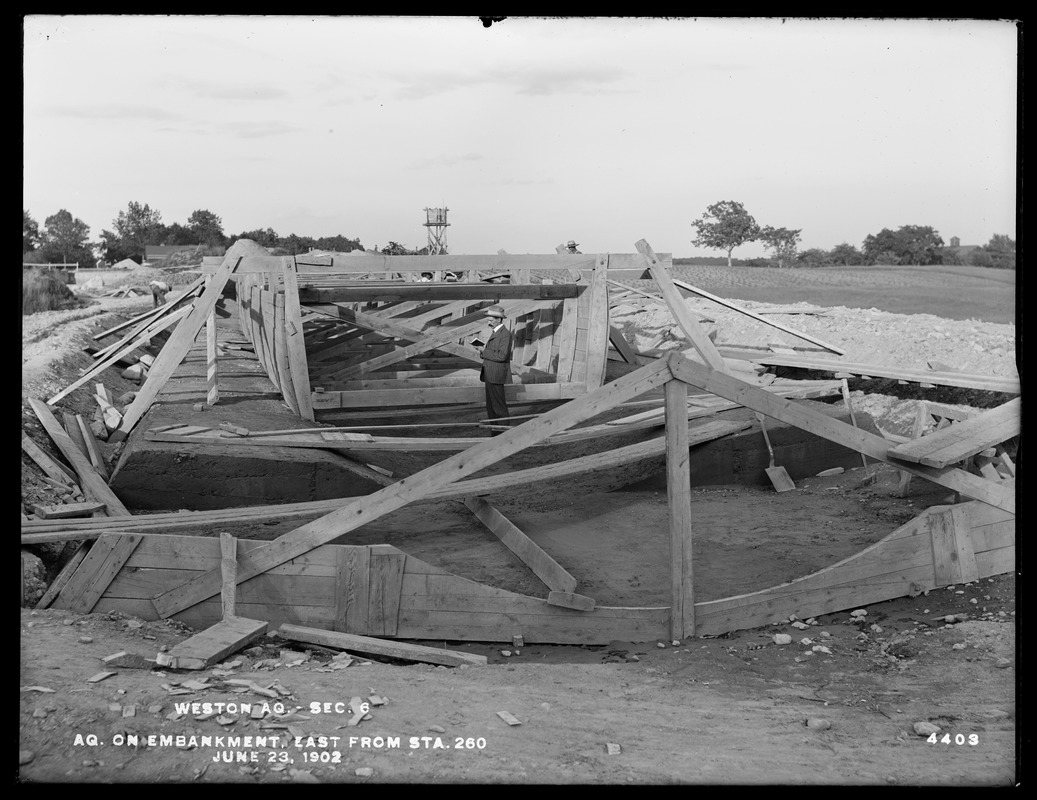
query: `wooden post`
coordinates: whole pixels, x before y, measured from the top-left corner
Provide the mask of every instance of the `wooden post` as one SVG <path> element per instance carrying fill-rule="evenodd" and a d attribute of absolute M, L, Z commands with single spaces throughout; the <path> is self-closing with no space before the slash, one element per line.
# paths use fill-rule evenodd
<path fill-rule="evenodd" d="M 843 399 L 850 416 L 852 425 L 856 428 L 857 424 L 855 413 L 851 402 L 847 379 L 843 378 L 841 382 L 841 390 Z M 868 474 L 868 466 L 866 457 L 862 452 L 861 458 L 866 477 Z"/>
<path fill-rule="evenodd" d="M 216 345 L 216 321 L 215 306 L 206 319 L 206 343 L 207 365 L 207 406 L 213 406 L 219 401 L 218 378 L 218 359 Z M 210 286 L 214 276 L 210 275 L 206 279 L 206 289 Z"/>
<path fill-rule="evenodd" d="M 228 533 L 221 531 L 220 538 L 221 552 L 222 558 L 221 563 L 222 585 L 221 589 L 222 615 L 223 619 L 235 616 L 235 608 L 237 565 L 237 543 L 235 537 Z"/>
<path fill-rule="evenodd" d="M 690 486 L 689 445 L 687 422 L 687 384 L 674 378 L 664 386 L 666 422 L 665 426 L 667 473 L 667 489 L 670 525 L 671 581 L 671 639 L 680 640 L 695 634 Z"/>

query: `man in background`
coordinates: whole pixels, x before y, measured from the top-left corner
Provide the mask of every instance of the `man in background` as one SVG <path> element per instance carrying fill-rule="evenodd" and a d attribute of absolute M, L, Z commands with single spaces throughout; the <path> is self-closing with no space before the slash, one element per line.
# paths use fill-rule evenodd
<path fill-rule="evenodd" d="M 170 290 L 170 287 L 164 282 L 160 280 L 154 280 L 149 283 L 153 297 L 153 307 L 157 307 L 166 303 L 165 296 Z"/>
<path fill-rule="evenodd" d="M 580 251 L 577 249 L 579 245 L 574 240 L 570 239 L 566 244 L 567 252 L 571 254 L 580 254 Z"/>
<path fill-rule="evenodd" d="M 505 384 L 510 382 L 512 347 L 512 335 L 506 324 L 506 318 L 503 308 L 499 305 L 492 305 L 485 310 L 485 315 L 491 319 L 492 332 L 482 351 L 482 368 L 479 377 L 485 386 L 486 412 L 490 420 L 506 420 L 510 417 L 505 396 Z M 501 431 L 493 431 L 492 435 L 497 436 Z"/>

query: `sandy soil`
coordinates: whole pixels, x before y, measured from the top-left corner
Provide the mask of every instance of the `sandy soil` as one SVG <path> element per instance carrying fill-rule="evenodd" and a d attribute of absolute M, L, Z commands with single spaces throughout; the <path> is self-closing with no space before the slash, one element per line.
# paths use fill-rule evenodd
<path fill-rule="evenodd" d="M 20 780 L 55 782 L 282 782 L 1011 785 L 1016 778 L 1014 577 L 1009 575 L 868 607 L 862 624 L 836 613 L 800 629 L 788 624 L 676 644 L 614 642 L 601 648 L 428 643 L 488 655 L 490 666 L 450 669 L 356 657 L 346 669 L 333 668 L 328 650 L 269 637 L 219 668 L 193 673 L 127 668 L 96 684 L 86 680 L 105 669 L 102 657 L 123 650 L 150 658 L 191 634 L 178 624 L 50 611 L 21 611 Z M 862 470 L 799 482 L 796 492 L 779 495 L 766 488 L 716 487 L 695 489 L 697 589 L 701 600 L 761 588 L 813 571 L 864 548 L 947 494 L 917 479 L 908 498 L 892 497 L 898 473 L 875 467 L 877 479 L 864 484 Z M 609 604 L 666 604 L 665 496 L 655 492 L 592 493 L 577 483 L 493 497 L 495 505 L 570 570 L 590 594 Z M 905 316 L 843 307 L 818 315 L 781 315 L 782 322 L 839 344 L 850 359 L 924 368 L 919 358 L 956 359 L 961 369 L 988 374 L 1014 374 L 1015 327 L 974 320 L 965 325 L 926 315 Z M 538 595 L 544 588 L 456 503 L 422 503 L 388 517 L 358 538 L 391 542 L 467 577 Z M 90 358 L 77 351 L 93 333 L 151 304 L 105 298 L 100 305 L 47 318 L 31 316 L 23 323 L 23 396 L 46 397 L 70 382 Z M 275 702 L 259 694 L 235 692 L 228 678 L 249 678 L 261 687 L 280 687 L 287 715 L 175 715 L 174 702 Z M 855 390 L 853 399 L 890 432 L 913 417 L 914 399 Z M 353 729 L 347 713 L 311 714 L 310 705 L 372 695 L 387 699 Z M 616 319 L 644 343 L 669 327 L 634 303 Z M 719 342 L 760 342 L 760 333 L 709 304 Z M 22 457 L 23 503 L 48 499 L 37 469 Z M 188 740 L 133 747 L 116 743 L 130 733 L 182 735 Z M 277 735 L 274 744 L 190 741 L 191 736 Z M 942 729 L 935 743 L 914 732 L 916 722 L 930 722 Z M 103 379 L 115 395 L 133 387 L 110 369 Z M 81 389 L 60 406 L 93 414 Z M 29 411 L 22 425 L 38 442 L 52 450 Z M 174 695 L 169 690 L 192 678 L 209 684 Z M 289 666 L 282 649 L 310 653 L 300 665 Z M 988 399 L 963 392 L 951 399 L 982 405 Z M 379 737 L 397 737 L 400 748 L 374 747 Z M 496 714 L 507 710 L 523 723 L 510 727 Z M 778 632 L 793 634 L 793 645 L 774 644 Z M 77 744 L 76 734 L 97 736 L 98 744 Z M 226 753 L 249 762 L 216 763 Z M 341 738 L 308 742 L 310 734 Z"/>

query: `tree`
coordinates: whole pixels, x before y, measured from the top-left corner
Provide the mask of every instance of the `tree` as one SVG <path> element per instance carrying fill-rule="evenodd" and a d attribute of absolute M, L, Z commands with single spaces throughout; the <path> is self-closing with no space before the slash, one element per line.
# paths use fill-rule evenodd
<path fill-rule="evenodd" d="M 697 230 L 697 236 L 691 242 L 698 246 L 725 250 L 727 254 L 728 266 L 731 267 L 731 254 L 734 248 L 756 240 L 759 236 L 760 228 L 753 217 L 745 210 L 741 203 L 733 201 L 720 201 L 708 207 L 701 218 L 691 223 Z"/>
<path fill-rule="evenodd" d="M 978 250 L 974 251 L 972 260 L 974 264 L 979 265 L 1005 269 L 1016 269 L 1016 242 L 1007 235 L 995 234 L 988 243 Z M 980 264 L 975 259 L 982 253 L 988 263 Z"/>
<path fill-rule="evenodd" d="M 23 253 L 34 251 L 37 248 L 41 241 L 38 223 L 33 219 L 28 211 L 23 209 Z"/>
<path fill-rule="evenodd" d="M 861 264 L 863 260 L 862 253 L 854 246 L 844 242 L 834 247 L 829 254 L 829 259 L 831 263 L 840 264 L 843 266 L 853 266 Z"/>
<path fill-rule="evenodd" d="M 386 255 L 412 255 L 413 251 L 409 250 L 404 246 L 394 241 L 390 241 L 389 244 L 384 247 L 381 252 Z"/>
<path fill-rule="evenodd" d="M 158 244 L 164 229 L 159 211 L 150 209 L 149 205 L 131 201 L 126 212 L 120 211 L 113 223 L 117 235 L 122 241 L 123 249 L 128 250 L 134 255 L 138 255 L 143 262 L 145 246 Z"/>
<path fill-rule="evenodd" d="M 280 238 L 277 243 L 277 247 L 284 249 L 289 255 L 296 255 L 307 252 L 316 246 L 316 240 L 311 237 L 301 237 L 293 233 L 285 237 Z"/>
<path fill-rule="evenodd" d="M 349 252 L 355 250 L 363 250 L 364 248 L 358 239 L 351 239 L 342 235 L 338 235 L 330 237 L 322 237 L 317 240 L 317 248 L 334 252 Z"/>
<path fill-rule="evenodd" d="M 810 248 L 797 254 L 796 259 L 797 263 L 805 267 L 821 267 L 829 263 L 831 259 L 829 253 L 820 248 Z"/>
<path fill-rule="evenodd" d="M 168 246 L 188 246 L 201 244 L 200 239 L 193 229 L 183 226 L 178 223 L 174 223 L 168 226 L 164 226 L 159 238 L 162 244 Z"/>
<path fill-rule="evenodd" d="M 223 245 L 225 237 L 223 231 L 221 218 L 207 210 L 196 210 L 190 216 L 187 221 L 188 226 L 197 238 L 198 243 L 209 245 Z"/>
<path fill-rule="evenodd" d="M 267 228 L 266 230 L 258 229 L 251 231 L 246 231 L 234 236 L 228 237 L 227 246 L 229 247 L 239 239 L 246 239 L 251 240 L 264 247 L 271 248 L 278 246 L 279 237 L 273 229 Z"/>
<path fill-rule="evenodd" d="M 58 261 L 71 264 L 70 259 L 82 262 L 93 262 L 93 257 L 87 245 L 87 239 L 89 235 L 89 228 L 82 220 L 75 218 L 66 209 L 61 209 L 55 214 L 46 218 L 41 250 L 46 261 Z"/>
<path fill-rule="evenodd" d="M 869 264 L 888 263 L 903 265 L 916 265 L 939 264 L 942 260 L 941 250 L 944 241 L 931 226 L 906 225 L 901 227 L 895 232 L 884 228 L 879 234 L 867 236 L 863 243 L 862 250 L 865 262 Z"/>
<path fill-rule="evenodd" d="M 765 226 L 759 230 L 758 239 L 762 241 L 767 249 L 771 250 L 772 256 L 776 261 L 779 268 L 790 266 L 795 263 L 796 257 L 797 245 L 800 240 L 801 229 L 775 228 L 771 226 Z"/>

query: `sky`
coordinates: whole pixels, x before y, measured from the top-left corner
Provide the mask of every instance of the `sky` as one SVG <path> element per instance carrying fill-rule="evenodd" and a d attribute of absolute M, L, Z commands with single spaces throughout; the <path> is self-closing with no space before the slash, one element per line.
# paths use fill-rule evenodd
<path fill-rule="evenodd" d="M 93 242 L 133 200 L 158 210 L 167 226 L 205 208 L 219 216 L 228 235 L 259 228 L 314 238 L 343 234 L 371 249 L 394 241 L 416 250 L 426 244 L 425 207 L 449 208 L 446 241 L 452 254 L 549 253 L 571 238 L 587 253 L 631 253 L 640 238 L 675 257 L 723 254 L 693 245 L 696 218 L 718 200 L 739 201 L 760 225 L 801 229 L 800 249 L 862 243 L 867 235 L 907 225 L 932 226 L 948 243 L 984 244 L 996 233 L 1016 235 L 1017 111 L 1017 28 L 1010 20 L 509 18 L 485 28 L 477 17 L 129 16 L 23 16 L 23 206 L 39 224 L 62 208 L 89 225 Z M 764 255 L 762 244 L 736 248 L 735 258 Z"/>

